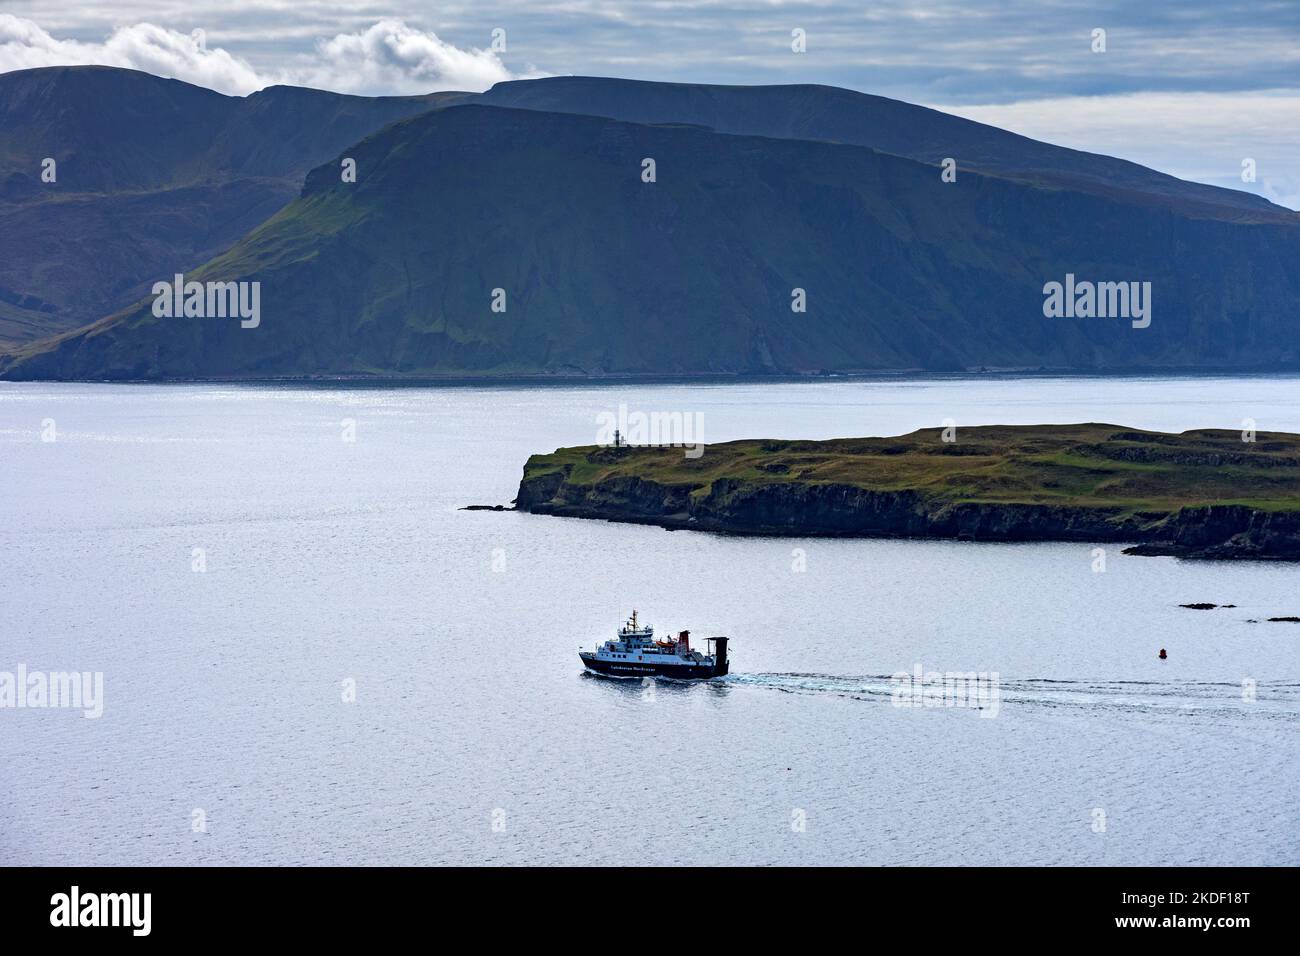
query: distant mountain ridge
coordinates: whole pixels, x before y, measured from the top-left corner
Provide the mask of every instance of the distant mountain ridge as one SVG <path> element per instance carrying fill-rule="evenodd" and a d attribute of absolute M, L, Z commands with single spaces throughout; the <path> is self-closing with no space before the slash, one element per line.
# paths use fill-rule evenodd
<path fill-rule="evenodd" d="M 878 96 L 822 85 L 731 86 L 653 82 L 615 78 L 574 76 L 502 82 L 475 99 L 480 103 L 553 112 L 584 113 L 639 123 L 688 122 L 726 133 L 833 142 L 869 147 L 937 166 L 946 156 L 956 159 L 960 170 L 980 171 L 1101 195 L 1173 207 L 1205 217 L 1255 221 L 1297 221 L 1297 214 L 1252 193 L 1182 180 L 1121 159 L 1055 146 L 936 110 Z"/>
<path fill-rule="evenodd" d="M 0 74 L 0 341 L 20 342 L 94 321 L 138 298 L 159 275 L 200 264 L 223 251 L 297 195 L 306 171 L 387 123 L 468 94 L 367 98 L 289 87 L 272 87 L 241 98 L 140 72 L 106 67 L 52 67 Z M 55 159 L 56 183 L 41 182 L 44 159 Z"/>
<path fill-rule="evenodd" d="M 1300 367 L 1296 322 L 1299 215 L 1252 195 L 1182 181 L 1120 160 L 1062 149 L 923 108 L 828 87 L 720 87 L 572 77 L 499 84 L 488 91 L 373 100 L 280 86 L 240 99 L 126 70 L 68 68 L 0 75 L 0 349 L 10 335 L 0 374 L 10 378 L 237 378 L 279 376 L 722 375 L 991 368 L 1084 370 Z M 156 319 L 140 296 L 179 270 L 191 278 L 259 280 L 266 319 L 254 332 L 221 321 Z M 1151 281 L 1156 315 L 1148 330 L 1113 320 L 1043 318 L 1042 287 L 1069 274 L 1096 281 Z M 61 153 L 58 192 L 36 180 L 45 143 L 79 141 Z M 341 155 L 358 159 L 358 182 L 340 182 Z M 953 153 L 958 182 L 942 183 L 937 163 Z M 641 182 L 641 161 L 656 159 L 657 182 Z M 806 290 L 807 312 L 791 312 L 793 289 Z M 506 312 L 488 308 L 495 288 L 506 296 Z M 73 331 L 70 316 L 101 319 Z"/>
<path fill-rule="evenodd" d="M 1295 305 L 1300 299 L 1300 227 L 1274 223 L 1241 224 L 971 172 L 944 184 L 934 166 L 871 149 L 832 143 L 723 134 L 691 125 L 644 125 L 585 115 L 508 109 L 469 102 L 397 121 L 347 149 L 363 172 L 356 183 L 343 183 L 333 160 L 309 172 L 302 196 L 188 279 L 260 281 L 263 321 L 254 331 L 229 320 L 156 318 L 146 302 L 89 328 L 35 345 L 0 364 L 5 377 L 138 379 L 344 376 L 663 375 L 795 374 L 892 370 L 957 371 L 982 368 L 1088 370 L 1300 367 Z M 1136 330 L 1128 320 L 1044 318 L 1042 285 L 1077 273 L 1082 280 L 1152 281 L 1155 301 L 1151 327 Z M 642 157 L 656 159 L 656 182 L 642 181 Z M 791 310 L 796 288 L 806 292 L 807 312 Z"/>

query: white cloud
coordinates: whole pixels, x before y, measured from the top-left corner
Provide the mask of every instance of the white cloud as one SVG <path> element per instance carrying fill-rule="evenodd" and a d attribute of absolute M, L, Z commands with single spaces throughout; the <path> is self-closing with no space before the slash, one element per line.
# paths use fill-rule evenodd
<path fill-rule="evenodd" d="M 1300 115 L 1300 89 L 1229 93 L 1195 92 L 1136 93 L 1030 100 L 998 105 L 935 107 L 947 112 L 1062 146 L 1120 157 L 1187 179 L 1256 193 L 1292 209 L 1300 208 L 1300 170 L 1296 162 L 1296 117 Z M 1241 182 L 1242 160 L 1256 160 L 1257 182 Z"/>
<path fill-rule="evenodd" d="M 442 40 L 434 33 L 417 30 L 398 20 L 383 20 L 359 33 L 342 33 L 316 44 L 316 62 L 304 71 L 304 84 L 349 92 L 419 93 L 447 89 L 481 91 L 498 82 L 511 79 L 512 74 L 493 51 L 480 49 L 462 50 Z"/>
<path fill-rule="evenodd" d="M 131 68 L 204 86 L 228 94 L 243 95 L 272 84 L 283 83 L 367 94 L 420 93 L 451 89 L 478 91 L 514 76 L 494 51 L 474 49 L 465 51 L 440 39 L 435 33 L 412 28 L 398 20 L 384 20 L 356 33 L 344 33 L 317 42 L 314 54 L 301 55 L 286 68 L 274 73 L 257 70 L 245 60 L 221 48 L 209 46 L 199 37 L 147 23 L 115 28 L 103 43 L 58 39 L 32 21 L 0 13 L 0 72 L 57 65 L 102 65 Z"/>
<path fill-rule="evenodd" d="M 118 28 L 101 44 L 57 39 L 33 22 L 6 14 L 0 14 L 0 72 L 39 67 L 65 65 L 103 65 L 136 69 L 162 76 L 175 78 L 231 94 L 245 94 L 269 84 L 244 61 L 221 49 L 206 49 L 196 37 L 144 23 Z"/>

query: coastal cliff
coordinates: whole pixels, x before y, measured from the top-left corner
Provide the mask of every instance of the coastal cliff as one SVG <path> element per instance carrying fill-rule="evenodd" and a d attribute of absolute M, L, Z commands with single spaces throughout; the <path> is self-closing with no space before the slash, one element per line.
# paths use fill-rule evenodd
<path fill-rule="evenodd" d="M 699 458 L 687 458 L 680 447 L 581 447 L 531 457 L 525 467 L 515 507 L 531 513 L 612 520 L 725 533 L 800 536 L 878 536 L 990 541 L 1067 541 L 1129 544 L 1131 553 L 1214 559 L 1245 558 L 1300 561 L 1300 435 L 1261 432 L 1248 443 L 1239 432 L 1203 430 L 1173 435 L 1102 424 L 1034 426 L 990 426 L 959 429 L 949 442 L 938 428 L 892 438 L 839 439 L 825 442 L 741 441 L 708 446 Z"/>

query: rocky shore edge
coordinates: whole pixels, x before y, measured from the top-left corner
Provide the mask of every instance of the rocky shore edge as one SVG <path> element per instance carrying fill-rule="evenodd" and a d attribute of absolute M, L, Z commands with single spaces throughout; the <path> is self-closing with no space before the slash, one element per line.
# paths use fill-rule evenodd
<path fill-rule="evenodd" d="M 1207 560 L 1257 560 L 1300 561 L 1300 513 L 1257 509 L 1242 505 L 1186 506 L 1170 512 L 1130 512 L 1123 509 L 1022 503 L 944 502 L 909 491 L 879 491 L 848 484 L 792 482 L 752 482 L 734 478 L 719 478 L 700 494 L 688 486 L 661 484 L 652 480 L 621 475 L 586 485 L 569 481 L 570 467 L 531 476 L 527 467 L 515 501 L 516 510 L 537 514 L 596 519 L 729 534 L 774 536 L 883 537 L 1003 542 L 1054 541 L 1127 544 L 1123 553 Z"/>

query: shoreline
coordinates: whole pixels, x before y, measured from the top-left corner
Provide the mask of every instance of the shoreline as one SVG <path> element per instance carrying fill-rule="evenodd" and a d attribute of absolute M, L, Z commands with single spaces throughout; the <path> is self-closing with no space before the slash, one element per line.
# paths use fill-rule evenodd
<path fill-rule="evenodd" d="M 733 537 L 798 539 L 803 538 L 916 541 L 943 541 L 984 545 L 1041 543 L 1046 544 L 1077 544 L 1101 546 L 1122 545 L 1121 553 L 1134 556 L 1173 557 L 1187 560 L 1286 563 L 1300 562 L 1300 552 L 1279 555 L 1217 552 L 1171 542 L 1137 542 L 1130 538 L 1079 537 L 1044 535 L 1016 535 L 985 537 L 961 533 L 953 535 L 930 533 L 909 534 L 881 531 L 839 531 L 763 528 L 745 528 L 698 521 L 685 515 L 660 517 L 616 514 L 596 509 L 584 509 L 579 507 L 542 505 L 526 508 L 497 505 L 470 505 L 459 510 L 500 512 L 511 511 L 535 515 L 657 527 L 667 531 L 688 531 Z"/>
<path fill-rule="evenodd" d="M 1046 379 L 1094 380 L 1159 379 L 1300 379 L 1300 365 L 1284 367 L 1264 366 L 1249 368 L 1143 368 L 1104 370 L 1052 369 L 1039 368 L 938 371 L 911 369 L 823 373 L 615 373 L 592 374 L 526 373 L 503 375 L 367 375 L 363 374 L 179 378 L 9 378 L 0 371 L 0 386 L 37 384 L 124 385 L 210 385 L 235 386 L 423 388 L 436 387 L 471 388 L 556 386 L 603 388 L 624 385 L 730 385 L 864 383 L 935 381 L 1028 381 Z"/>

